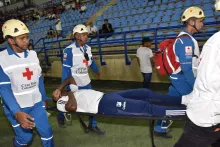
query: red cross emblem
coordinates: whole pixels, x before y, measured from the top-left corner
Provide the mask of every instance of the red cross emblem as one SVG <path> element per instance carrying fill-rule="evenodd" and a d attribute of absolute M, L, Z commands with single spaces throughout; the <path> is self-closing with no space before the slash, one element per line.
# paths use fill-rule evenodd
<path fill-rule="evenodd" d="M 33 75 L 33 71 L 30 71 L 29 68 L 25 68 L 26 70 L 26 72 L 23 72 L 23 77 L 27 77 L 27 80 L 31 80 L 31 76 Z"/>
<path fill-rule="evenodd" d="M 187 49 L 190 50 L 192 48 L 188 47 Z"/>
<path fill-rule="evenodd" d="M 87 67 L 88 65 L 88 61 L 84 59 L 83 62 Z"/>

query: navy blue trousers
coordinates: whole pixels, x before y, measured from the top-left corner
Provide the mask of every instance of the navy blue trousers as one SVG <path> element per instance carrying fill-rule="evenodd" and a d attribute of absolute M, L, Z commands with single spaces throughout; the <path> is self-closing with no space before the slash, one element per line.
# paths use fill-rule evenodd
<path fill-rule="evenodd" d="M 186 107 L 168 106 L 164 106 L 164 105 L 175 104 L 181 104 L 181 97 L 169 96 L 170 95 L 160 94 L 152 91 L 148 89 L 142 88 L 140 89 L 126 90 L 118 92 L 109 93 L 104 95 L 99 104 L 98 113 L 101 114 L 122 115 L 142 115 L 153 116 L 157 116 L 161 117 L 166 115 L 166 110 L 184 110 L 185 108 Z M 156 105 L 158 104 L 163 104 L 163 105 Z"/>
<path fill-rule="evenodd" d="M 149 86 L 151 81 L 152 73 L 142 73 L 143 79 L 144 79 L 143 82 L 143 88 L 149 88 Z"/>
<path fill-rule="evenodd" d="M 53 138 L 52 129 L 49 124 L 47 115 L 44 106 L 43 102 L 38 102 L 40 103 L 36 103 L 33 107 L 23 108 L 21 110 L 26 113 L 30 115 L 34 118 L 34 122 L 36 126 L 36 128 L 38 132 L 41 137 L 42 145 L 45 147 L 53 147 L 54 145 Z M 33 130 L 29 129 L 25 129 L 21 127 L 19 123 L 11 113 L 10 114 L 6 106 L 4 106 L 4 110 L 5 114 L 12 126 L 16 135 L 14 139 L 14 145 L 15 147 L 19 147 L 26 146 L 31 142 L 33 134 Z"/>

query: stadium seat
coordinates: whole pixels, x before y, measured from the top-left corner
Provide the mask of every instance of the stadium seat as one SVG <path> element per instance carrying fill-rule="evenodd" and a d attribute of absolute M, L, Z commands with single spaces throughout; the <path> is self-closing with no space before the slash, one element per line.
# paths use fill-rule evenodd
<path fill-rule="evenodd" d="M 152 11 L 158 11 L 159 9 L 158 5 L 154 5 L 151 10 Z"/>
<path fill-rule="evenodd" d="M 209 18 L 209 17 L 213 17 L 214 15 L 214 14 L 213 10 L 209 10 L 211 9 L 207 10 L 204 10 L 204 12 L 205 16 Z"/>
<path fill-rule="evenodd" d="M 162 22 L 166 22 L 170 21 L 170 16 L 169 15 L 167 16 L 162 17 Z"/>
<path fill-rule="evenodd" d="M 211 22 L 216 22 L 216 19 L 213 17 L 209 17 L 211 18 L 207 18 L 203 21 L 206 23 Z"/>
<path fill-rule="evenodd" d="M 182 8 L 183 6 L 183 2 L 182 1 L 178 1 L 175 5 L 176 8 Z"/>

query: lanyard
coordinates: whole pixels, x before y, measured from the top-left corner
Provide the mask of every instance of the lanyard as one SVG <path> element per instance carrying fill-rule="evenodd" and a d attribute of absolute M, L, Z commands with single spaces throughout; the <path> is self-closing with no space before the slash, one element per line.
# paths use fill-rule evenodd
<path fill-rule="evenodd" d="M 89 61 L 89 57 L 87 53 L 85 52 L 87 51 L 85 47 L 83 45 L 83 50 L 80 46 L 80 51 L 83 53 L 86 60 Z"/>

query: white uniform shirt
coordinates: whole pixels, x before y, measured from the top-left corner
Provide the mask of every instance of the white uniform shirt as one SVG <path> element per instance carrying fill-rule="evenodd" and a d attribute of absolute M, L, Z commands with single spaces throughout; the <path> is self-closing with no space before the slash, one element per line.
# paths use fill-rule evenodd
<path fill-rule="evenodd" d="M 61 20 L 60 19 L 55 20 L 58 21 L 59 20 L 59 22 L 60 23 L 56 24 L 56 30 L 62 30 Z"/>
<path fill-rule="evenodd" d="M 94 25 L 92 26 L 94 27 L 87 26 L 88 33 L 91 34 L 94 32 L 97 33 L 98 31 L 97 27 Z"/>
<path fill-rule="evenodd" d="M 153 54 L 151 49 L 146 47 L 141 47 L 139 48 L 138 48 L 136 56 L 139 58 L 140 62 L 140 69 L 142 73 L 152 73 L 152 66 L 150 60 L 151 57 L 153 57 Z"/>
<path fill-rule="evenodd" d="M 99 103 L 102 98 L 104 94 L 105 93 L 93 90 L 89 89 L 91 90 L 84 89 L 86 90 L 81 90 L 74 92 L 74 94 L 77 104 L 77 112 L 84 112 L 97 114 L 98 110 Z M 69 98 L 67 97 L 69 96 L 64 96 L 58 100 L 57 103 L 57 108 L 59 111 L 66 112 L 65 108 L 65 104 L 66 104 Z M 71 84 L 70 87 L 71 89 Z"/>
<path fill-rule="evenodd" d="M 203 48 L 202 53 L 200 57 L 200 63 L 198 67 L 197 76 L 192 93 L 188 95 L 182 97 L 182 103 L 188 106 L 186 112 L 191 121 L 195 124 L 202 127 L 209 127 L 220 123 L 220 42 L 219 40 L 220 36 L 220 32 L 219 32 L 215 34 L 205 43 L 205 44 Z"/>

